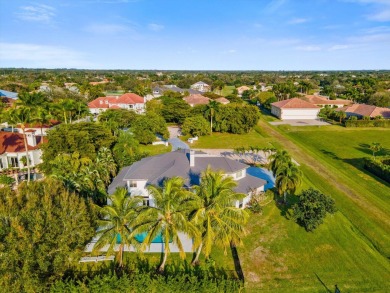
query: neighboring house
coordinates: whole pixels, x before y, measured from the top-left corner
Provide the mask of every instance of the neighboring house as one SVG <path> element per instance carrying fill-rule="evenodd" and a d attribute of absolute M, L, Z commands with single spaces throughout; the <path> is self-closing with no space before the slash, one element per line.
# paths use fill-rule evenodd
<path fill-rule="evenodd" d="M 14 92 L 7 91 L 5 90 L 1 90 L 0 88 L 0 98 L 9 98 L 14 100 L 18 98 L 18 93 Z"/>
<path fill-rule="evenodd" d="M 40 92 L 50 92 L 51 90 L 51 88 L 49 84 L 44 82 L 42 83 L 41 84 L 38 90 Z"/>
<path fill-rule="evenodd" d="M 76 93 L 80 93 L 79 88 L 78 88 L 76 83 L 64 83 L 65 88 L 72 92 Z"/>
<path fill-rule="evenodd" d="M 25 127 L 26 131 L 35 131 L 35 135 L 38 136 L 45 136 L 47 135 L 47 131 L 60 124 L 62 122 L 55 120 L 51 120 L 50 123 L 44 124 L 41 125 L 40 123 L 30 124 L 26 124 Z M 22 130 L 20 126 L 19 125 L 13 128 L 16 130 L 17 130 L 18 133 L 22 133 Z"/>
<path fill-rule="evenodd" d="M 282 120 L 297 120 L 316 119 L 320 110 L 320 107 L 308 102 L 298 98 L 293 98 L 291 99 L 285 100 L 277 102 L 271 104 L 271 113 L 277 117 Z"/>
<path fill-rule="evenodd" d="M 201 92 L 209 92 L 211 90 L 211 86 L 201 81 L 200 81 L 190 86 L 192 87 L 189 88 L 200 91 Z"/>
<path fill-rule="evenodd" d="M 3 96 L 0 96 L 0 100 L 4 107 L 7 108 L 11 107 L 16 100 L 16 99 L 11 98 Z"/>
<path fill-rule="evenodd" d="M 97 85 L 109 83 L 109 80 L 107 79 L 103 79 L 102 81 L 94 82 L 89 82 L 90 85 L 95 85 L 93 86 Z"/>
<path fill-rule="evenodd" d="M 202 105 L 209 104 L 210 99 L 199 94 L 194 94 L 183 98 L 184 102 L 185 101 L 192 107 L 199 105 Z"/>
<path fill-rule="evenodd" d="M 229 100 L 223 97 L 221 97 L 214 100 L 224 105 L 229 104 L 230 102 Z"/>
<path fill-rule="evenodd" d="M 199 94 L 202 92 L 192 89 L 184 89 L 180 88 L 175 85 L 165 85 L 161 86 L 156 86 L 152 88 L 152 92 L 153 98 L 157 98 L 164 95 L 164 92 L 169 91 L 177 92 L 181 94 L 183 94 L 187 92 L 190 94 Z"/>
<path fill-rule="evenodd" d="M 381 116 L 386 119 L 390 119 L 390 108 L 378 107 L 372 105 L 360 104 L 352 104 L 352 105 L 345 107 L 337 109 L 337 111 L 342 111 L 346 113 L 347 117 L 354 116 L 361 118 L 365 116 L 372 118 L 374 118 L 378 116 Z"/>
<path fill-rule="evenodd" d="M 349 100 L 341 99 L 330 100 L 329 97 L 317 95 L 306 95 L 301 98 L 311 103 L 320 107 L 324 107 L 327 106 L 340 108 L 345 106 L 348 105 L 352 104 L 352 101 Z"/>
<path fill-rule="evenodd" d="M 98 114 L 107 110 L 108 109 L 120 109 L 118 108 L 132 110 L 138 113 L 143 113 L 145 110 L 145 98 L 139 96 L 133 93 L 127 93 L 120 96 L 114 96 L 100 97 L 87 104 L 92 114 Z"/>
<path fill-rule="evenodd" d="M 148 157 L 136 162 L 130 166 L 124 167 L 113 181 L 108 188 L 108 193 L 112 195 L 118 187 L 126 187 L 131 195 L 139 195 L 144 197 L 144 201 L 146 205 L 154 206 L 153 197 L 148 192 L 146 188 L 149 185 L 155 185 L 162 186 L 164 179 L 178 176 L 183 177 L 185 181 L 185 188 L 189 189 L 194 185 L 199 185 L 201 173 L 209 167 L 215 171 L 221 171 L 227 176 L 231 176 L 238 184 L 235 190 L 237 192 L 243 193 L 248 195 L 241 201 L 236 203 L 236 207 L 244 208 L 248 203 L 253 193 L 256 192 L 264 191 L 264 186 L 268 183 L 264 180 L 247 174 L 246 169 L 250 166 L 225 157 L 209 155 L 202 152 L 196 152 L 193 150 L 178 150 L 176 151 L 167 153 L 160 155 Z"/>
<path fill-rule="evenodd" d="M 241 95 L 246 91 L 252 89 L 247 86 L 241 86 L 237 88 L 237 92 L 239 96 L 243 96 Z"/>
<path fill-rule="evenodd" d="M 26 157 L 26 150 L 25 148 L 23 134 L 19 133 L 9 132 L 0 131 L 0 170 L 11 168 L 23 168 L 27 167 L 23 163 L 23 157 Z M 30 160 L 30 166 L 33 167 L 42 162 L 41 157 L 41 151 L 37 146 L 42 142 L 42 138 L 37 139 L 34 130 L 30 130 L 26 131 L 27 141 Z"/>

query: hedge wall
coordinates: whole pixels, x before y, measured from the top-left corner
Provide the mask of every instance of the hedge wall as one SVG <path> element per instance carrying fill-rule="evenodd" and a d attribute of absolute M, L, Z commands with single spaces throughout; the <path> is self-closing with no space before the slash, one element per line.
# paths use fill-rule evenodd
<path fill-rule="evenodd" d="M 376 157 L 376 159 L 370 158 L 365 158 L 364 167 L 367 170 L 386 181 L 390 183 L 390 157 Z"/>
<path fill-rule="evenodd" d="M 390 128 L 390 119 L 385 120 L 383 119 L 379 120 L 346 120 L 345 122 L 345 126 L 348 127 L 381 127 Z"/>

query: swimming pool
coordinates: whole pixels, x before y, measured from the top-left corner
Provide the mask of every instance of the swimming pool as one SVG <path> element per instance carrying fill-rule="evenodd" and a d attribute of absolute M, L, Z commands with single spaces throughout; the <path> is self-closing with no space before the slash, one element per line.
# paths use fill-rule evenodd
<path fill-rule="evenodd" d="M 135 238 L 138 242 L 143 243 L 147 235 L 147 232 L 146 232 L 135 235 Z M 152 243 L 164 243 L 164 241 L 161 234 L 160 234 L 152 240 Z M 120 244 L 121 240 L 121 237 L 118 233 L 117 235 L 117 244 Z M 172 241 L 173 240 L 168 241 L 171 243 Z"/>
<path fill-rule="evenodd" d="M 267 181 L 268 183 L 265 185 L 264 190 L 266 190 L 274 187 L 275 185 L 275 179 L 272 174 L 273 173 L 263 168 L 255 167 L 250 167 L 248 168 L 247 169 L 247 173 L 252 176 L 260 178 Z"/>

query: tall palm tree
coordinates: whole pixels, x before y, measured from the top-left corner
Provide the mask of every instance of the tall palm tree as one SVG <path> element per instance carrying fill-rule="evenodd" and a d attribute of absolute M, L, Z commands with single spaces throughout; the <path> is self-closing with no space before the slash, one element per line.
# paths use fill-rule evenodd
<path fill-rule="evenodd" d="M 97 152 L 97 157 L 95 161 L 95 165 L 100 175 L 100 177 L 107 186 L 110 182 L 111 178 L 115 176 L 116 174 L 117 166 L 114 160 L 110 149 L 105 147 L 103 147 Z"/>
<path fill-rule="evenodd" d="M 158 269 L 160 272 L 164 271 L 168 255 L 170 254 L 170 244 L 171 241 L 179 247 L 180 257 L 184 259 L 185 254 L 181 240 L 179 236 L 179 232 L 183 232 L 198 240 L 198 232 L 196 226 L 188 220 L 189 214 L 196 206 L 196 198 L 194 193 L 183 189 L 184 179 L 179 177 L 174 177 L 164 180 L 163 187 L 151 186 L 147 187 L 149 194 L 151 194 L 154 200 L 154 206 L 149 206 L 145 212 L 141 213 L 142 217 L 141 216 L 135 231 L 143 232 L 147 230 L 147 234 L 140 249 L 143 251 L 148 247 L 157 236 L 161 235 L 164 242 L 164 257 Z"/>
<path fill-rule="evenodd" d="M 237 184 L 232 177 L 225 176 L 220 172 L 213 172 L 209 168 L 202 173 L 200 185 L 195 187 L 195 191 L 200 201 L 199 207 L 192 213 L 192 221 L 199 227 L 201 234 L 201 240 L 192 264 L 198 263 L 201 252 L 208 258 L 214 244 L 222 246 L 226 252 L 227 247 L 231 244 L 238 245 L 242 244 L 241 236 L 245 234 L 244 225 L 248 218 L 248 214 L 246 210 L 235 207 L 236 202 L 246 197 L 246 194 L 236 193 L 234 190 Z"/>
<path fill-rule="evenodd" d="M 276 175 L 275 185 L 278 191 L 279 195 L 283 194 L 284 198 L 284 202 L 287 203 L 287 193 L 294 193 L 297 188 L 301 185 L 302 179 L 302 173 L 296 164 L 291 161 L 288 161 L 279 166 L 276 172 L 275 177 Z"/>
<path fill-rule="evenodd" d="M 291 158 L 287 151 L 283 150 L 277 150 L 277 151 L 270 155 L 268 158 L 269 163 L 268 164 L 268 169 L 272 171 L 275 177 L 279 167 L 291 161 Z"/>
<path fill-rule="evenodd" d="M 132 245 L 137 248 L 139 244 L 135 238 L 132 229 L 134 223 L 142 208 L 142 198 L 128 195 L 126 188 L 118 188 L 113 194 L 109 196 L 111 203 L 112 204 L 99 208 L 100 219 L 98 222 L 99 228 L 96 234 L 97 237 L 99 237 L 93 249 L 93 253 L 108 245 L 107 256 L 112 255 L 115 251 L 118 244 L 117 259 L 121 268 L 123 265 L 123 254 L 125 246 Z"/>
<path fill-rule="evenodd" d="M 215 113 L 218 112 L 219 108 L 219 103 L 213 100 L 211 100 L 210 99 L 209 104 L 206 105 L 206 109 L 205 114 L 208 116 L 210 116 L 210 125 L 211 133 L 212 135 L 213 125 L 213 117 L 215 117 Z"/>
<path fill-rule="evenodd" d="M 32 120 L 33 122 L 37 122 L 40 126 L 41 134 L 42 137 L 43 135 L 43 125 L 46 123 L 50 123 L 50 122 L 53 117 L 49 112 L 48 110 L 43 107 L 38 106 L 36 109 L 35 113 L 33 115 Z"/>
<path fill-rule="evenodd" d="M 24 106 L 20 106 L 17 108 L 10 108 L 8 111 L 8 117 L 12 119 L 11 124 L 19 124 L 22 130 L 26 154 L 27 176 L 28 176 L 27 181 L 29 184 L 30 180 L 31 169 L 30 166 L 30 160 L 28 147 L 26 134 L 25 131 L 26 125 L 32 122 L 31 116 L 31 112 L 30 108 Z"/>

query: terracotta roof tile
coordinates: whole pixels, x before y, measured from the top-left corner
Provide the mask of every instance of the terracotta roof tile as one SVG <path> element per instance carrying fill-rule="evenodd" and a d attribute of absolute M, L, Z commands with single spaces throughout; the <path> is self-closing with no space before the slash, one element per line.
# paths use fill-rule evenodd
<path fill-rule="evenodd" d="M 285 100 L 273 103 L 270 105 L 276 106 L 276 107 L 285 109 L 289 108 L 304 109 L 304 108 L 311 109 L 315 109 L 319 108 L 319 107 L 311 103 L 298 98 L 294 98 L 286 100 Z"/>
<path fill-rule="evenodd" d="M 117 108 L 112 106 L 116 105 L 118 109 L 119 108 L 118 104 L 135 104 L 144 103 L 144 98 L 137 95 L 133 93 L 127 93 L 121 96 L 112 96 L 100 97 L 88 103 L 88 107 L 91 108 L 115 108 L 113 109 Z"/>
<path fill-rule="evenodd" d="M 210 100 L 210 99 L 199 94 L 194 94 L 183 98 L 183 100 L 187 102 L 189 104 L 193 105 L 197 105 L 208 104 Z"/>
<path fill-rule="evenodd" d="M 23 134 L 19 133 L 7 132 L 0 132 L 0 154 L 3 154 L 7 152 L 25 152 L 25 148 Z M 28 144 L 28 150 L 34 150 L 38 147 L 29 146 Z"/>
<path fill-rule="evenodd" d="M 331 100 L 326 97 L 317 95 L 306 95 L 302 98 L 313 104 L 318 105 L 348 105 L 352 104 L 352 101 L 343 99 L 339 99 Z"/>
<path fill-rule="evenodd" d="M 390 108 L 377 107 L 373 105 L 359 104 L 353 104 L 353 105 L 345 107 L 339 109 L 339 111 L 343 111 L 343 112 L 356 114 L 362 116 L 368 116 L 372 118 L 376 117 L 377 116 L 381 116 L 385 118 L 390 118 Z"/>

